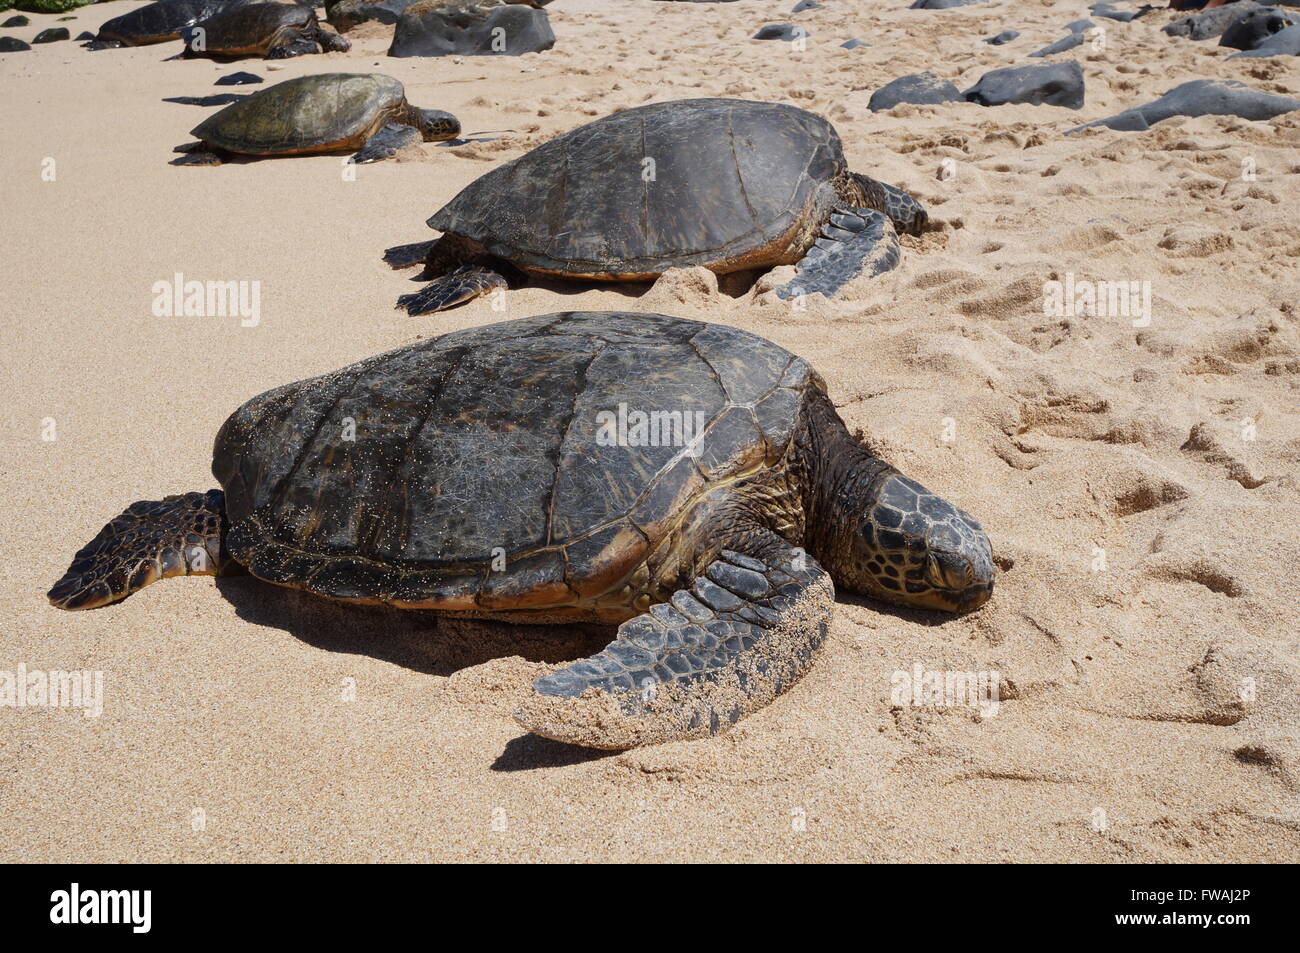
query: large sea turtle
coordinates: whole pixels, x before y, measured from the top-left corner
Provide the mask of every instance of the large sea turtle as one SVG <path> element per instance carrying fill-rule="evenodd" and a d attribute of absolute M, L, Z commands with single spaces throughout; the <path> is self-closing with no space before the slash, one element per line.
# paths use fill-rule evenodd
<path fill-rule="evenodd" d="M 275 59 L 315 53 L 350 50 L 351 45 L 349 41 L 319 24 L 314 11 L 310 6 L 293 3 L 260 2 L 240 4 L 220 10 L 210 17 L 182 31 L 186 46 L 183 55 L 228 58 L 259 56 Z"/>
<path fill-rule="evenodd" d="M 895 266 L 900 258 L 896 230 L 918 233 L 928 218 L 918 201 L 900 190 L 848 169 L 837 132 L 825 119 L 793 106 L 733 99 L 698 99 L 653 104 L 625 110 L 575 129 L 476 179 L 427 221 L 444 234 L 436 241 L 390 248 L 385 258 L 396 268 L 424 261 L 433 283 L 399 301 L 413 315 L 442 310 L 519 279 L 519 271 L 559 277 L 605 280 L 649 280 L 674 267 L 703 266 L 719 274 L 798 263 L 798 276 L 777 290 L 781 297 L 820 293 L 830 296 L 859 273 L 877 274 Z"/>
<path fill-rule="evenodd" d="M 162 577 L 246 569 L 262 580 L 341 600 L 520 622 L 618 624 L 617 638 L 600 653 L 537 679 L 517 719 L 535 733 L 592 747 L 613 748 L 714 734 L 771 700 L 801 677 L 826 634 L 835 584 L 867 596 L 934 610 L 970 611 L 989 599 L 995 577 L 988 539 L 977 521 L 865 450 L 842 423 L 820 377 L 805 361 L 763 338 L 731 328 L 649 313 L 549 313 L 430 338 L 252 398 L 227 420 L 216 437 L 212 472 L 223 488 L 134 503 L 82 549 L 48 595 L 56 607 L 81 610 L 117 601 Z"/>
<path fill-rule="evenodd" d="M 95 49 L 148 45 L 179 39 L 183 30 L 226 9 L 241 5 L 247 0 L 156 0 L 151 3 L 109 20 L 102 25 L 94 39 L 86 44 L 88 48 Z"/>
<path fill-rule="evenodd" d="M 341 151 L 355 152 L 355 162 L 368 162 L 389 157 L 400 148 L 423 141 L 439 141 L 455 138 L 461 125 L 450 113 L 413 107 L 406 100 L 402 83 L 384 74 L 325 73 L 291 79 L 255 93 L 220 110 L 191 131 L 199 142 L 177 149 L 186 153 L 177 164 L 219 164 L 222 152 L 265 157 Z"/>

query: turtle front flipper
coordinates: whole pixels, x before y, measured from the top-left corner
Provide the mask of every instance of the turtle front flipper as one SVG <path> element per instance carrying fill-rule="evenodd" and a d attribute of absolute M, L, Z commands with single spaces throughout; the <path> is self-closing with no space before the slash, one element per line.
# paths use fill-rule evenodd
<path fill-rule="evenodd" d="M 313 39 L 300 35 L 294 35 L 284 42 L 271 46 L 266 55 L 265 59 L 282 59 L 305 55 L 318 54 L 324 52 L 323 47 Z"/>
<path fill-rule="evenodd" d="M 94 608 L 121 600 L 158 579 L 183 575 L 216 575 L 234 565 L 226 553 L 224 544 L 227 528 L 223 491 L 213 490 L 168 496 L 160 501 L 138 501 L 106 525 L 97 536 L 76 554 L 68 570 L 46 595 L 55 607 L 72 610 Z"/>
<path fill-rule="evenodd" d="M 223 163 L 223 159 L 219 152 L 201 140 L 197 140 L 174 147 L 173 152 L 181 154 L 169 164 L 176 165 L 219 165 Z"/>
<path fill-rule="evenodd" d="M 352 161 L 358 164 L 374 162 L 393 157 L 402 149 L 420 144 L 425 140 L 420 132 L 413 127 L 394 123 L 387 123 L 367 141 L 361 149 L 352 157 Z"/>
<path fill-rule="evenodd" d="M 889 218 L 883 213 L 867 208 L 838 207 L 834 210 L 819 237 L 798 264 L 796 277 L 776 289 L 777 296 L 784 299 L 819 293 L 831 297 L 850 281 L 863 274 L 877 276 L 898 266 L 901 255 L 897 234 Z"/>
<path fill-rule="evenodd" d="M 400 296 L 397 307 L 406 309 L 409 315 L 416 316 L 445 310 L 473 299 L 499 288 L 504 289 L 510 287 L 506 277 L 494 269 L 479 265 L 462 265 L 434 281 L 418 292 Z"/>
<path fill-rule="evenodd" d="M 725 550 L 690 587 L 620 626 L 616 640 L 600 653 L 534 681 L 532 695 L 514 717 L 526 729 L 551 739 L 595 748 L 621 750 L 647 744 L 706 737 L 723 732 L 743 716 L 765 706 L 802 676 L 826 637 L 834 594 L 830 577 L 812 558 L 780 541 L 765 548 L 765 559 Z"/>

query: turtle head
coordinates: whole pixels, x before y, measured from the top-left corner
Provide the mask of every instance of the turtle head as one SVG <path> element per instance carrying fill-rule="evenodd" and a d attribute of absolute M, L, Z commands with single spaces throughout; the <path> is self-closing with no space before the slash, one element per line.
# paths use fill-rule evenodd
<path fill-rule="evenodd" d="M 991 596 L 995 573 L 988 537 L 976 519 L 891 468 L 871 481 L 857 521 L 848 521 L 847 562 L 836 575 L 850 588 L 868 596 L 922 608 L 964 613 L 983 605 Z"/>
<path fill-rule="evenodd" d="M 451 114 L 440 110 L 418 109 L 418 129 L 426 142 L 451 140 L 461 132 L 461 123 Z"/>
<path fill-rule="evenodd" d="M 867 206 L 885 214 L 890 220 L 899 234 L 921 235 L 928 222 L 928 212 L 916 198 L 899 188 L 858 173 L 853 173 L 853 177 L 862 193 Z"/>

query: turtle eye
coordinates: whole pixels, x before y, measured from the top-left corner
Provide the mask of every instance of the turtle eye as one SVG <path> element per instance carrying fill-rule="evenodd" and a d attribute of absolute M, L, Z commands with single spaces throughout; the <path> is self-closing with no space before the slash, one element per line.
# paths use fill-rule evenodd
<path fill-rule="evenodd" d="M 934 587 L 947 590 L 962 590 L 969 584 L 970 571 L 965 561 L 954 555 L 929 552 L 926 558 L 926 580 Z"/>

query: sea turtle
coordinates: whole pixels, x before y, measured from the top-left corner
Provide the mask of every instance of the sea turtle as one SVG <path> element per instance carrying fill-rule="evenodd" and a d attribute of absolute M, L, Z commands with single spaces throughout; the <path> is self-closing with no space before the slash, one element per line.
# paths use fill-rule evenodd
<path fill-rule="evenodd" d="M 186 47 L 183 55 L 228 58 L 251 56 L 283 58 L 306 54 L 348 50 L 352 47 L 349 41 L 320 25 L 311 7 L 294 3 L 243 3 L 236 7 L 219 11 L 212 16 L 182 31 Z"/>
<path fill-rule="evenodd" d="M 47 596 L 58 608 L 87 609 L 120 600 L 161 577 L 247 570 L 262 580 L 340 600 L 519 622 L 618 624 L 617 637 L 603 652 L 537 679 L 518 718 L 530 730 L 559 740 L 608 749 L 713 734 L 767 703 L 801 676 L 826 634 L 835 584 L 863 595 L 927 609 L 967 612 L 989 599 L 995 577 L 988 540 L 977 521 L 864 449 L 842 423 L 819 375 L 803 360 L 761 337 L 737 329 L 650 313 L 548 313 L 430 338 L 252 398 L 227 420 L 216 437 L 212 470 L 222 488 L 134 503 L 85 546 Z"/>
<path fill-rule="evenodd" d="M 652 104 L 625 110 L 575 129 L 476 179 L 427 221 L 444 234 L 436 241 L 390 248 L 384 257 L 395 268 L 425 261 L 432 284 L 399 300 L 412 316 L 441 310 L 519 280 L 519 272 L 598 280 L 649 280 L 674 267 L 703 266 L 719 274 L 798 263 L 798 276 L 778 289 L 781 298 L 814 293 L 830 296 L 859 273 L 878 274 L 895 266 L 900 258 L 896 230 L 919 234 L 928 216 L 913 196 L 847 168 L 838 134 L 826 119 L 789 105 L 730 99 L 697 99 Z"/>
<path fill-rule="evenodd" d="M 228 8 L 242 5 L 246 0 L 157 0 L 132 11 L 106 21 L 100 28 L 95 38 L 86 44 L 87 48 L 96 49 L 149 45 L 180 39 L 181 31 Z"/>
<path fill-rule="evenodd" d="M 389 157 L 403 147 L 423 141 L 440 141 L 455 138 L 461 126 L 451 113 L 415 108 L 406 101 L 402 82 L 382 74 L 325 73 L 289 79 L 230 104 L 191 130 L 199 142 L 177 148 L 187 154 L 176 160 L 177 164 L 219 164 L 222 152 L 259 156 L 278 156 L 328 152 L 355 152 L 354 162 L 370 162 Z"/>

